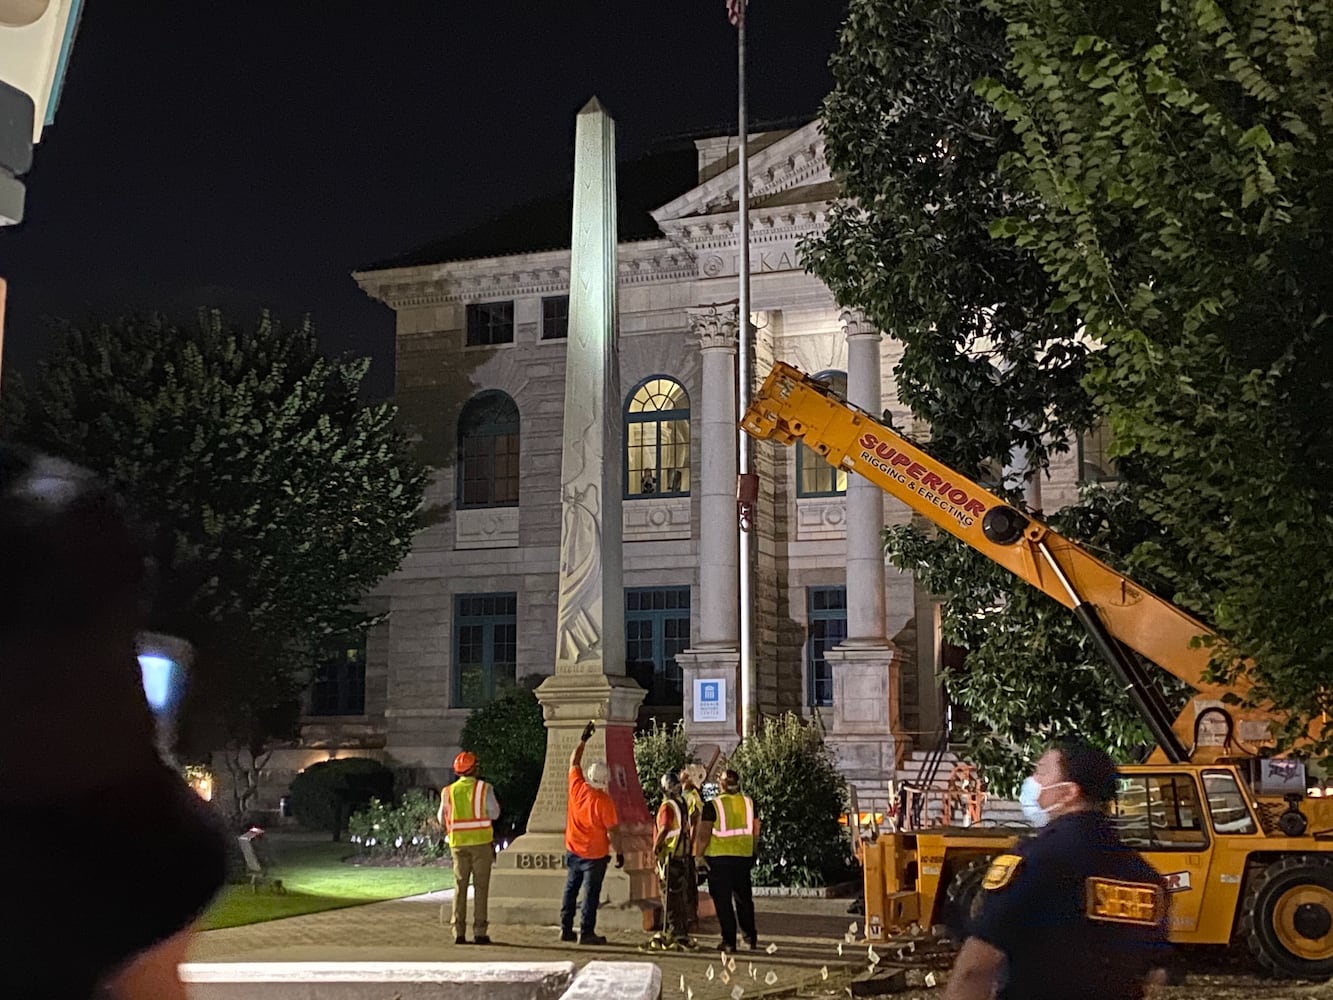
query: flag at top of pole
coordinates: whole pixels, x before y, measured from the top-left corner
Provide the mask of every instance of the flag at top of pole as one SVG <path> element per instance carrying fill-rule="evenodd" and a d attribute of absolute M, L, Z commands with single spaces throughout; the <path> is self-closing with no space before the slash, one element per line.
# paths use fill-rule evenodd
<path fill-rule="evenodd" d="M 749 0 L 726 0 L 727 12 L 730 23 L 734 26 L 738 26 L 743 18 Z"/>

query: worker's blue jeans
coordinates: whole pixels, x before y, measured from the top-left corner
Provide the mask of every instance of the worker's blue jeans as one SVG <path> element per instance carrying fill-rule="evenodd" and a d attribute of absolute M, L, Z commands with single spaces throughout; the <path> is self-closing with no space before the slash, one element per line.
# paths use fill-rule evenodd
<path fill-rule="evenodd" d="M 566 933 L 572 932 L 576 907 L 581 886 L 585 891 L 580 928 L 580 935 L 595 934 L 597 914 L 603 882 L 610 860 L 609 856 L 596 859 L 585 859 L 571 852 L 566 852 L 567 877 L 561 907 L 561 930 Z"/>

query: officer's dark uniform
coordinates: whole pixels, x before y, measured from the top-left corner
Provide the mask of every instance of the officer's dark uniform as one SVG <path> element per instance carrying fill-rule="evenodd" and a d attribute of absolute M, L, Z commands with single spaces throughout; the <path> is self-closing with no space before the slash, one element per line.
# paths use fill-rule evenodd
<path fill-rule="evenodd" d="M 971 934 L 1004 953 L 1009 962 L 997 1000 L 1127 1000 L 1141 997 L 1146 973 L 1162 964 L 1167 950 L 1164 879 L 1138 855 L 1121 843 L 1106 814 L 1095 810 L 1061 815 L 1011 854 L 995 858 L 984 879 L 980 913 L 972 925 Z"/>

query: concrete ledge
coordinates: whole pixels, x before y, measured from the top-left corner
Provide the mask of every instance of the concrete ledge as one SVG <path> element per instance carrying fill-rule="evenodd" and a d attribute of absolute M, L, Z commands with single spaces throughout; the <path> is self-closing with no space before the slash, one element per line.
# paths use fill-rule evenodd
<path fill-rule="evenodd" d="M 349 1000 L 558 1000 L 574 979 L 575 965 L 569 962 L 499 963 L 287 962 L 279 963 L 186 963 L 178 968 L 192 1000 Z M 617 991 L 605 995 L 625 998 L 654 997 L 658 994 L 622 993 Z M 593 962 L 590 966 L 623 964 Z"/>
<path fill-rule="evenodd" d="M 578 974 L 573 983 L 562 996 L 560 1000 L 657 1000 L 661 995 L 661 970 L 656 964 L 644 962 L 616 962 L 594 961 L 588 963 Z"/>

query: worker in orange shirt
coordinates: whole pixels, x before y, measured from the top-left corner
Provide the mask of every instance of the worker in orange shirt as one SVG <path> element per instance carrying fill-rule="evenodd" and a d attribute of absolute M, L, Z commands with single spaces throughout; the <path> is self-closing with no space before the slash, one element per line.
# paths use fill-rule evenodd
<path fill-rule="evenodd" d="M 609 783 L 609 768 L 604 761 L 595 761 L 584 770 L 582 762 L 587 743 L 596 727 L 589 721 L 570 759 L 566 831 L 565 835 L 567 878 L 561 906 L 561 941 L 576 941 L 583 945 L 603 945 L 607 938 L 596 934 L 596 921 L 602 886 L 613 847 L 618 870 L 625 865 L 615 805 L 606 790 Z M 580 930 L 576 938 L 573 927 L 575 912 L 581 887 L 584 892 Z"/>
<path fill-rule="evenodd" d="M 456 756 L 453 767 L 458 779 L 442 790 L 438 818 L 445 830 L 454 865 L 455 883 L 451 917 L 451 927 L 457 944 L 466 944 L 467 902 L 469 880 L 474 885 L 474 905 L 473 926 L 475 943 L 485 945 L 492 943 L 488 933 L 488 902 L 489 884 L 494 860 L 493 819 L 499 815 L 500 808 L 491 784 L 477 778 L 478 762 L 474 753 L 463 751 Z"/>

